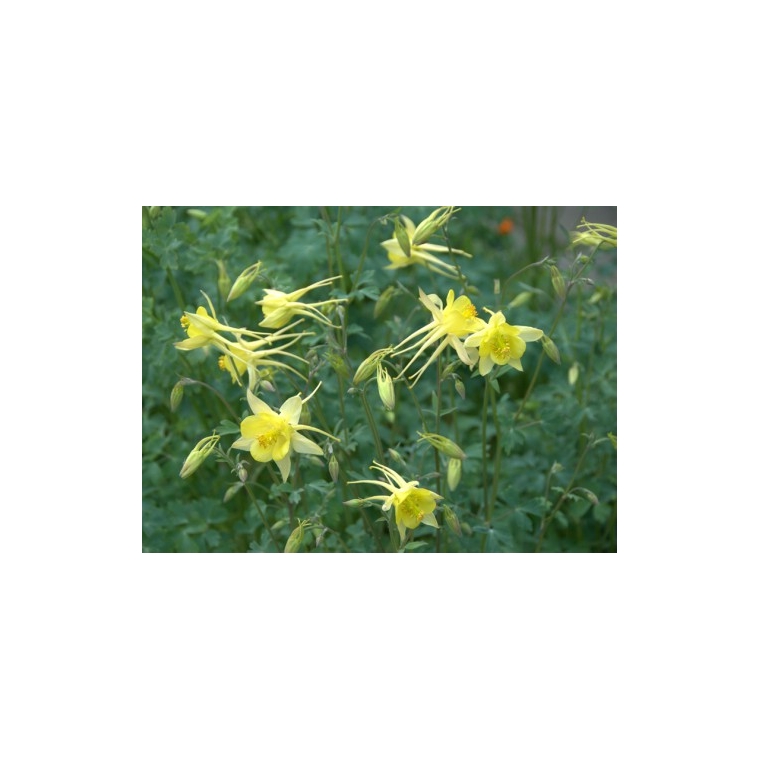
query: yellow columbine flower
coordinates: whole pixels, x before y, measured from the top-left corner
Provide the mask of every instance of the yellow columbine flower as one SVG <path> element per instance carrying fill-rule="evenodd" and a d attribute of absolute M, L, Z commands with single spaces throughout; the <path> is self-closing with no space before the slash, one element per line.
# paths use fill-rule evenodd
<path fill-rule="evenodd" d="M 426 489 L 418 487 L 418 481 L 407 481 L 394 470 L 375 461 L 370 468 L 378 470 L 383 473 L 388 481 L 372 480 L 351 481 L 352 484 L 370 484 L 380 486 L 388 490 L 390 494 L 365 497 L 367 501 L 382 501 L 382 511 L 388 511 L 393 506 L 395 510 L 395 519 L 402 541 L 405 539 L 407 529 L 411 530 L 417 528 L 421 522 L 434 527 L 439 527 L 433 512 L 437 505 L 436 501 L 444 497 Z"/>
<path fill-rule="evenodd" d="M 235 328 L 218 321 L 213 304 L 205 292 L 201 291 L 207 303 L 211 313 L 203 306 L 198 307 L 195 313 L 185 312 L 180 319 L 180 323 L 187 333 L 188 338 L 173 345 L 180 350 L 192 350 L 212 344 L 218 346 L 221 342 L 230 342 L 218 333 L 225 332 L 238 336 L 246 336 L 256 338 L 271 338 L 266 333 L 249 331 L 243 328 Z"/>
<path fill-rule="evenodd" d="M 330 434 L 317 428 L 306 425 L 298 424 L 303 405 L 317 392 L 319 386 L 305 399 L 301 399 L 300 393 L 286 400 L 280 408 L 279 413 L 275 413 L 265 402 L 253 395 L 251 391 L 247 391 L 248 402 L 253 414 L 243 419 L 240 426 L 241 437 L 232 444 L 233 448 L 249 451 L 254 460 L 261 462 L 275 461 L 285 482 L 288 478 L 291 466 L 291 451 L 315 455 L 324 455 L 322 448 L 301 434 L 299 430 L 312 430 L 335 440 L 339 440 Z"/>
<path fill-rule="evenodd" d="M 299 315 L 312 318 L 328 326 L 333 326 L 331 322 L 319 311 L 317 307 L 345 301 L 348 299 L 332 299 L 310 304 L 303 303 L 297 300 L 310 290 L 329 284 L 340 276 L 335 276 L 289 293 L 273 289 L 264 289 L 265 297 L 255 303 L 261 306 L 265 317 L 260 326 L 270 328 L 280 328 L 289 323 L 295 316 Z"/>
<path fill-rule="evenodd" d="M 488 324 L 464 340 L 465 348 L 477 348 L 480 359 L 478 367 L 481 375 L 487 375 L 495 365 L 508 365 L 522 372 L 521 358 L 526 349 L 526 342 L 539 340 L 543 335 L 543 331 L 537 328 L 522 326 L 513 326 L 507 323 L 502 311 L 494 313 L 486 309 L 491 315 Z"/>
<path fill-rule="evenodd" d="M 401 216 L 410 243 L 410 253 L 408 257 L 398 240 L 395 232 L 392 238 L 381 243 L 387 252 L 390 264 L 384 268 L 391 270 L 410 266 L 414 264 L 420 264 L 434 272 L 449 277 L 458 277 L 457 269 L 452 265 L 442 261 L 430 252 L 452 253 L 462 255 L 471 258 L 471 254 L 459 249 L 450 249 L 446 246 L 427 243 L 416 244 L 413 242 L 418 229 L 411 220 L 404 216 Z"/>
<path fill-rule="evenodd" d="M 302 358 L 283 350 L 292 345 L 306 333 L 286 334 L 281 330 L 265 338 L 254 341 L 246 341 L 238 337 L 237 344 L 222 338 L 215 345 L 224 354 L 218 359 L 219 368 L 230 373 L 232 382 L 242 386 L 242 377 L 245 372 L 249 374 L 248 387 L 253 388 L 258 380 L 260 367 L 277 367 L 291 372 L 302 378 L 304 377 L 293 368 L 282 362 L 269 357 L 276 356 L 286 356 L 301 362 L 308 363 Z M 261 348 L 270 344 L 274 340 L 281 340 L 287 338 L 293 338 L 288 343 L 276 348 Z"/>
<path fill-rule="evenodd" d="M 465 364 L 472 365 L 474 361 L 469 355 L 460 339 L 484 327 L 486 323 L 477 316 L 477 309 L 466 295 L 455 299 L 453 290 L 449 290 L 445 308 L 437 295 L 427 295 L 420 289 L 420 300 L 433 316 L 433 321 L 409 336 L 396 346 L 394 356 L 417 348 L 417 352 L 402 371 L 402 376 L 426 348 L 441 340 L 440 344 L 422 368 L 412 375 L 414 385 L 427 367 L 437 358 L 447 345 L 451 345 Z M 401 351 L 397 350 L 402 346 L 419 335 L 423 336 L 417 342 Z"/>

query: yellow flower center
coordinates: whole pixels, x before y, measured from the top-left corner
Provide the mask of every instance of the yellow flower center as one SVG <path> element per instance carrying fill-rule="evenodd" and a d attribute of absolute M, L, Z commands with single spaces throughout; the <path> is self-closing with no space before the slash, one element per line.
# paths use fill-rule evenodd
<path fill-rule="evenodd" d="M 467 319 L 477 317 L 477 310 L 474 304 L 470 303 L 462 309 L 462 313 Z"/>
<path fill-rule="evenodd" d="M 257 441 L 260 447 L 267 449 L 271 448 L 274 444 L 278 436 L 278 431 L 275 431 L 264 434 L 257 436 Z"/>
<path fill-rule="evenodd" d="M 424 512 L 419 505 L 419 499 L 416 494 L 410 493 L 398 508 L 400 509 L 402 517 L 410 522 L 414 522 L 418 525 L 424 516 Z"/>
<path fill-rule="evenodd" d="M 487 347 L 492 355 L 500 362 L 506 363 L 509 359 L 510 355 L 510 346 L 508 338 L 503 332 L 497 331 L 487 342 Z"/>
<path fill-rule="evenodd" d="M 190 322 L 186 315 L 182 315 L 180 319 L 180 324 L 186 331 L 189 326 Z"/>
<path fill-rule="evenodd" d="M 218 361 L 218 365 L 221 370 L 226 370 L 227 368 L 226 362 L 226 358 L 223 354 L 222 356 L 220 356 Z"/>

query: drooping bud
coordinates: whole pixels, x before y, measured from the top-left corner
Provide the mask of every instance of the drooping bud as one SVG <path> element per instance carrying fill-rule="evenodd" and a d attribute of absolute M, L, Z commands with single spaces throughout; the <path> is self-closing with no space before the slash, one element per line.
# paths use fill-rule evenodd
<path fill-rule="evenodd" d="M 172 389 L 170 397 L 170 408 L 172 412 L 176 411 L 182 400 L 184 392 L 184 385 L 186 384 L 179 380 Z"/>
<path fill-rule="evenodd" d="M 461 480 L 462 462 L 460 459 L 454 458 L 450 458 L 447 467 L 447 482 L 451 491 L 455 490 Z"/>
<path fill-rule="evenodd" d="M 588 489 L 580 487 L 578 487 L 572 490 L 578 493 L 589 501 L 595 506 L 599 504 L 599 500 L 597 496 L 593 492 Z"/>
<path fill-rule="evenodd" d="M 334 453 L 329 459 L 328 468 L 329 473 L 333 482 L 337 482 L 339 477 L 340 468 L 339 463 Z"/>
<path fill-rule="evenodd" d="M 226 489 L 223 499 L 223 503 L 227 502 L 243 487 L 243 483 L 239 482 L 238 483 L 234 483 Z"/>
<path fill-rule="evenodd" d="M 401 465 L 405 465 L 405 461 L 399 452 L 392 448 L 388 448 L 387 450 L 390 457 L 396 462 Z"/>
<path fill-rule="evenodd" d="M 187 214 L 191 217 L 201 221 L 205 220 L 208 215 L 207 212 L 200 209 L 188 209 Z"/>
<path fill-rule="evenodd" d="M 568 381 L 571 386 L 575 385 L 578 379 L 579 375 L 579 366 L 577 362 L 574 362 L 568 372 Z"/>
<path fill-rule="evenodd" d="M 418 431 L 419 438 L 431 444 L 435 448 L 447 456 L 453 458 L 460 460 L 465 459 L 466 455 L 460 447 L 453 441 L 441 435 L 430 433 L 421 433 Z"/>
<path fill-rule="evenodd" d="M 411 245 L 405 225 L 396 217 L 394 221 L 395 227 L 394 235 L 402 250 L 407 257 L 411 256 Z"/>
<path fill-rule="evenodd" d="M 224 262 L 220 260 L 216 260 L 216 264 L 218 269 L 218 277 L 217 284 L 220 297 L 222 300 L 226 299 L 231 287 L 231 281 L 225 267 Z"/>
<path fill-rule="evenodd" d="M 561 364 L 560 354 L 555 344 L 548 336 L 544 334 L 541 339 L 543 350 L 551 360 L 557 364 Z"/>
<path fill-rule="evenodd" d="M 453 510 L 446 504 L 444 504 L 444 519 L 449 528 L 458 536 L 462 537 L 462 529 L 457 516 Z"/>
<path fill-rule="evenodd" d="M 395 394 L 393 381 L 390 376 L 387 370 L 383 367 L 381 363 L 377 364 L 377 385 L 380 398 L 386 410 L 391 411 L 395 408 Z"/>
<path fill-rule="evenodd" d="M 186 478 L 194 473 L 211 453 L 220 439 L 219 435 L 215 434 L 204 438 L 199 441 L 187 457 L 180 472 L 180 477 Z"/>
<path fill-rule="evenodd" d="M 560 298 L 565 298 L 566 292 L 566 285 L 563 277 L 556 266 L 552 265 L 550 268 L 552 287 Z"/>
<path fill-rule="evenodd" d="M 366 500 L 364 499 L 354 498 L 356 499 L 351 499 L 343 502 L 343 504 L 350 507 L 354 507 L 363 506 Z"/>
<path fill-rule="evenodd" d="M 376 302 L 373 313 L 374 318 L 378 319 L 383 313 L 393 297 L 396 293 L 396 289 L 395 285 L 391 285 L 383 291 Z"/>
<path fill-rule="evenodd" d="M 457 376 L 455 379 L 455 388 L 460 397 L 464 400 L 465 398 L 465 386 L 462 380 Z"/>
<path fill-rule="evenodd" d="M 258 275 L 261 267 L 261 262 L 258 262 L 246 268 L 237 278 L 231 288 L 227 297 L 227 302 L 231 301 L 243 294 L 250 286 L 254 282 Z"/>
<path fill-rule="evenodd" d="M 507 306 L 508 309 L 518 307 L 523 305 L 527 303 L 532 297 L 534 293 L 527 291 L 518 294 L 515 298 L 511 300 Z"/>

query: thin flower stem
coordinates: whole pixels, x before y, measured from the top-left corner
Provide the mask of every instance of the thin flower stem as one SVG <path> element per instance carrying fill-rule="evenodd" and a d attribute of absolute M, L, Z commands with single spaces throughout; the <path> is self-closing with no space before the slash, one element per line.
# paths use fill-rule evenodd
<path fill-rule="evenodd" d="M 593 438 L 589 435 L 587 442 L 580 456 L 570 480 L 549 514 L 542 519 L 537 542 L 534 552 L 539 552 L 548 527 L 562 506 L 573 487 L 581 466 L 587 453 L 593 444 Z M 548 481 L 547 483 L 547 494 L 548 492 Z"/>
<path fill-rule="evenodd" d="M 548 330 L 547 337 L 551 338 L 557 326 L 566 306 L 571 291 L 573 287 L 577 282 L 580 276 L 591 263 L 595 254 L 599 247 L 597 246 L 582 266 L 567 285 L 564 295 L 560 303 L 557 313 L 549 331 Z M 545 354 L 542 352 L 538 360 L 529 386 L 514 417 L 515 422 L 519 418 L 535 386 L 538 376 Z"/>
<path fill-rule="evenodd" d="M 436 435 L 440 433 L 441 408 L 442 404 L 441 389 L 441 355 L 439 354 L 437 361 L 437 372 L 436 401 L 437 408 L 435 430 L 436 428 Z M 442 493 L 443 484 L 442 479 L 440 456 L 438 449 L 433 447 L 435 463 L 435 468 L 437 475 L 438 493 Z M 441 532 L 439 529 L 436 533 L 436 552 L 440 552 Z"/>
<path fill-rule="evenodd" d="M 488 388 L 488 392 L 491 399 L 496 436 L 496 447 L 494 459 L 493 485 L 486 515 L 486 520 L 490 523 L 494 508 L 497 496 L 500 477 L 501 443 L 501 437 L 497 409 L 497 398 L 493 388 L 489 383 Z"/>
<path fill-rule="evenodd" d="M 488 489 L 487 470 L 487 424 L 488 396 L 485 386 L 483 389 L 483 399 L 481 429 L 482 451 L 482 468 L 483 490 L 482 505 L 485 509 L 487 502 Z"/>
<path fill-rule="evenodd" d="M 240 423 L 240 416 L 235 413 L 235 412 L 223 396 L 213 386 L 209 385 L 204 382 L 190 378 L 183 378 L 191 381 L 191 384 L 197 384 L 202 386 L 213 392 L 224 405 L 236 423 Z"/>
<path fill-rule="evenodd" d="M 370 428 L 373 436 L 378 457 L 381 463 L 385 465 L 384 449 L 380 437 L 379 432 L 367 401 L 364 388 L 362 388 L 359 393 Z"/>
<path fill-rule="evenodd" d="M 263 525 L 269 534 L 277 552 L 281 552 L 282 550 L 277 540 L 265 518 L 263 512 L 248 483 L 246 482 L 244 486 L 251 500 L 258 512 Z"/>

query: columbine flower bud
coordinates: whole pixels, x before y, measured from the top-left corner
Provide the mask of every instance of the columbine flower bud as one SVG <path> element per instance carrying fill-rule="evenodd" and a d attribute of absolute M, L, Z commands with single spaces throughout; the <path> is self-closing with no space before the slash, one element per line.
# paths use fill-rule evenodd
<path fill-rule="evenodd" d="M 246 268 L 237 278 L 235 282 L 232 286 L 227 297 L 227 302 L 233 300 L 241 295 L 247 290 L 257 277 L 261 267 L 261 261 Z"/>
<path fill-rule="evenodd" d="M 330 475 L 333 482 L 337 482 L 339 475 L 340 470 L 338 461 L 334 453 L 330 458 L 328 465 L 328 470 Z"/>
<path fill-rule="evenodd" d="M 248 472 L 244 464 L 241 462 L 236 465 L 236 473 L 242 484 L 247 480 Z"/>
<path fill-rule="evenodd" d="M 350 507 L 354 507 L 363 506 L 366 500 L 365 499 L 361 499 L 355 498 L 357 499 L 351 499 L 343 502 L 343 504 Z"/>
<path fill-rule="evenodd" d="M 223 499 L 223 503 L 227 502 L 243 487 L 243 483 L 237 482 L 239 483 L 233 483 L 225 492 Z"/>
<path fill-rule="evenodd" d="M 426 243 L 430 238 L 434 234 L 443 226 L 448 222 L 452 215 L 462 209 L 456 209 L 452 206 L 438 208 L 417 226 L 411 245 L 417 246 Z"/>
<path fill-rule="evenodd" d="M 533 294 L 528 291 L 524 291 L 511 300 L 507 307 L 508 309 L 513 308 L 519 307 L 527 303 L 531 298 Z"/>
<path fill-rule="evenodd" d="M 550 268 L 552 285 L 554 290 L 560 298 L 564 298 L 566 294 L 566 288 L 564 279 L 562 275 L 559 271 L 556 266 L 552 265 Z"/>
<path fill-rule="evenodd" d="M 394 221 L 395 227 L 394 235 L 402 250 L 407 257 L 411 257 L 411 246 L 406 228 L 403 223 L 402 224 L 397 216 Z"/>
<path fill-rule="evenodd" d="M 215 434 L 207 437 L 198 442 L 186 459 L 180 472 L 180 477 L 186 478 L 194 473 L 211 453 L 220 439 L 220 436 Z"/>
<path fill-rule="evenodd" d="M 355 373 L 352 384 L 357 385 L 369 379 L 376 370 L 377 365 L 381 359 L 393 350 L 392 348 L 386 348 L 377 350 L 371 354 L 360 364 Z"/>
<path fill-rule="evenodd" d="M 552 361 L 558 364 L 561 364 L 560 354 L 555 344 L 547 335 L 543 335 L 541 339 L 543 350 Z"/>
<path fill-rule="evenodd" d="M 423 434 L 418 431 L 420 438 L 431 444 L 435 448 L 447 456 L 460 460 L 465 459 L 466 455 L 460 447 L 453 441 L 443 436 L 437 434 L 427 433 Z"/>
<path fill-rule="evenodd" d="M 448 505 L 444 504 L 444 519 L 449 528 L 457 535 L 460 537 L 462 536 L 462 530 L 458 518 L 452 509 Z M 454 462 L 459 460 L 450 460 Z"/>
<path fill-rule="evenodd" d="M 299 521 L 297 528 L 293 530 L 288 539 L 283 553 L 294 553 L 298 551 L 303 541 L 305 533 L 304 529 L 310 525 L 309 520 Z"/>
<path fill-rule="evenodd" d="M 170 397 L 170 408 L 172 412 L 176 411 L 180 404 L 183 397 L 184 391 L 184 385 L 186 384 L 179 380 L 172 389 Z"/>
<path fill-rule="evenodd" d="M 387 450 L 390 457 L 396 462 L 400 464 L 405 465 L 404 459 L 399 453 L 399 452 L 392 448 L 388 448 Z"/>
<path fill-rule="evenodd" d="M 231 287 L 231 281 L 224 264 L 222 260 L 217 260 L 216 263 L 218 270 L 218 277 L 217 284 L 220 297 L 222 300 L 226 299 Z"/>
<path fill-rule="evenodd" d="M 188 209 L 187 212 L 188 216 L 202 221 L 208 216 L 207 212 L 200 209 Z"/>
<path fill-rule="evenodd" d="M 574 386 L 578 379 L 579 373 L 579 366 L 576 361 L 571 367 L 568 373 L 568 381 L 571 386 Z"/>
<path fill-rule="evenodd" d="M 455 381 L 455 388 L 460 397 L 464 400 L 465 398 L 465 386 L 460 377 L 456 377 L 454 383 Z"/>
<path fill-rule="evenodd" d="M 380 398 L 384 406 L 388 411 L 392 411 L 395 406 L 395 394 L 393 381 L 388 372 L 379 362 L 377 368 L 377 385 Z"/>
<path fill-rule="evenodd" d="M 583 218 L 575 230 L 570 233 L 571 247 L 585 246 L 594 247 L 598 246 L 605 249 L 617 247 L 617 227 L 610 225 L 594 223 L 589 223 Z"/>
<path fill-rule="evenodd" d="M 452 458 L 448 460 L 447 473 L 447 482 L 451 491 L 455 490 L 461 480 L 462 462 L 460 459 Z"/>
<path fill-rule="evenodd" d="M 391 285 L 382 292 L 375 304 L 373 315 L 375 319 L 378 319 L 382 314 L 395 294 L 396 290 L 395 285 Z"/>

